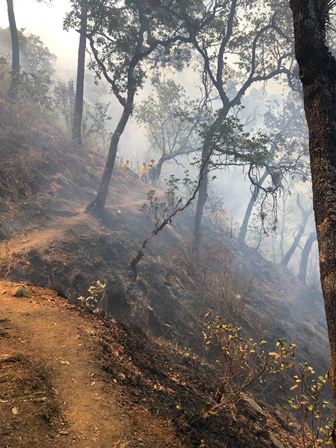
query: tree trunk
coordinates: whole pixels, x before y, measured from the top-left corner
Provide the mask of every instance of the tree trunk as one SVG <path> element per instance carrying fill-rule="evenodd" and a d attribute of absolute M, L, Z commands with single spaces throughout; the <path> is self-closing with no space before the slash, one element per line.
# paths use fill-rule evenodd
<path fill-rule="evenodd" d="M 305 244 L 302 254 L 300 265 L 299 274 L 298 276 L 300 280 L 304 283 L 306 283 L 307 269 L 310 255 L 313 245 L 316 240 L 316 233 L 312 232 L 309 236 Z"/>
<path fill-rule="evenodd" d="M 165 160 L 164 157 L 161 157 L 158 162 L 157 165 L 156 171 L 157 175 L 158 180 L 159 179 L 161 175 L 162 169 L 163 164 Z"/>
<path fill-rule="evenodd" d="M 194 239 L 194 248 L 198 250 L 201 240 L 201 226 L 205 204 L 207 199 L 208 194 L 209 162 L 204 167 L 203 171 L 200 176 L 201 176 L 200 181 L 200 186 L 198 194 L 198 198 L 196 208 L 195 216 Z M 207 150 L 202 152 L 202 160 L 205 160 L 209 153 L 207 148 Z"/>
<path fill-rule="evenodd" d="M 81 11 L 81 24 L 79 44 L 78 54 L 77 75 L 76 88 L 75 107 L 73 119 L 72 130 L 72 138 L 78 145 L 82 145 L 82 123 L 83 111 L 84 91 L 85 69 L 86 40 L 87 27 L 87 23 L 88 9 L 87 0 L 82 0 Z"/>
<path fill-rule="evenodd" d="M 281 261 L 284 257 L 284 242 L 285 238 L 286 218 L 286 203 L 288 195 L 284 192 L 283 191 L 282 200 L 283 207 L 282 214 L 281 222 L 280 241 L 280 259 Z"/>
<path fill-rule="evenodd" d="M 161 175 L 163 165 L 166 161 L 171 160 L 171 159 L 172 158 L 167 155 L 163 155 L 159 160 L 157 164 L 156 172 L 157 174 L 157 178 L 159 179 Z"/>
<path fill-rule="evenodd" d="M 305 213 L 299 229 L 293 241 L 291 246 L 286 254 L 282 260 L 281 263 L 283 266 L 287 267 L 290 261 L 296 250 L 299 245 L 304 233 L 310 214 L 310 211 L 309 213 Z"/>
<path fill-rule="evenodd" d="M 120 138 L 123 133 L 126 126 L 132 113 L 133 105 L 133 99 L 130 103 L 126 104 L 123 110 L 123 112 L 116 128 L 112 136 L 109 148 L 109 150 L 104 170 L 99 188 L 95 199 L 88 205 L 86 210 L 91 213 L 95 215 L 100 215 L 103 213 L 107 197 L 109 187 L 111 180 L 117 153 Z"/>
<path fill-rule="evenodd" d="M 330 365 L 329 376 L 336 404 L 336 106 L 336 62 L 326 45 L 326 16 L 321 14 L 322 4 L 326 6 L 328 2 L 318 2 L 314 0 L 290 0 L 294 21 L 296 55 L 300 68 L 300 76 L 303 86 L 305 110 L 309 129 L 310 139 L 309 139 L 314 204 L 320 259 L 321 281 L 325 303 L 330 349 Z"/>
<path fill-rule="evenodd" d="M 241 242 L 245 242 L 246 237 L 248 229 L 248 225 L 252 214 L 253 209 L 258 197 L 259 193 L 259 187 L 255 186 L 246 210 L 243 222 L 241 228 L 240 227 L 239 239 Z M 265 168 L 265 171 L 259 181 L 259 185 L 262 186 L 266 179 L 268 175 L 268 172 Z"/>
<path fill-rule="evenodd" d="M 20 70 L 20 58 L 19 41 L 14 10 L 13 0 L 7 0 L 8 17 L 9 21 L 10 31 L 11 35 L 12 55 L 12 67 L 11 82 L 9 92 L 10 98 L 15 99 L 16 98 L 19 84 Z"/>
<path fill-rule="evenodd" d="M 202 150 L 202 166 L 199 179 L 200 183 L 198 194 L 194 225 L 194 249 L 198 250 L 201 240 L 201 226 L 204 210 L 205 205 L 207 200 L 208 192 L 209 168 L 209 157 L 213 150 L 213 139 L 215 134 L 226 118 L 229 111 L 223 108 L 219 114 L 217 118 L 209 129 L 205 137 Z M 205 160 L 208 162 L 204 165 Z"/>

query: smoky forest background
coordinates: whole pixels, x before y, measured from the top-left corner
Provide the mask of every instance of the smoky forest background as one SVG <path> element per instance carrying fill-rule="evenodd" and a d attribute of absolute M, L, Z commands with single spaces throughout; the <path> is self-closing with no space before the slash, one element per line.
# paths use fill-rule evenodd
<path fill-rule="evenodd" d="M 319 448 L 336 445 L 334 414 L 336 388 L 336 0 L 0 0 L 0 445 L 4 447 L 136 447 Z"/>

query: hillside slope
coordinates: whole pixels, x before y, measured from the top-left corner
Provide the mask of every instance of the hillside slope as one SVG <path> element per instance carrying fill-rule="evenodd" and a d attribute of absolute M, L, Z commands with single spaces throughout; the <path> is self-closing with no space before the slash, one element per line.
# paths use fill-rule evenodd
<path fill-rule="evenodd" d="M 181 354 L 167 345 L 154 342 L 138 330 L 124 327 L 113 321 L 102 321 L 70 305 L 50 290 L 0 281 L 0 439 L 2 448 L 40 448 L 91 447 L 108 448 L 115 447 L 176 448 L 180 447 L 273 448 L 294 447 L 291 434 L 284 429 L 286 425 L 277 414 L 273 416 L 256 404 L 250 396 L 242 395 L 240 404 L 192 427 L 187 420 L 196 412 L 205 408 L 210 395 L 210 387 L 216 388 L 216 380 L 208 366 L 198 363 L 197 376 L 193 376 L 193 367 L 199 362 L 186 354 Z"/>
<path fill-rule="evenodd" d="M 146 256 L 139 266 L 139 277 L 135 282 L 130 274 L 129 263 L 153 224 L 140 210 L 148 189 L 134 173 L 116 169 L 105 215 L 99 220 L 85 213 L 85 207 L 95 193 L 104 162 L 102 156 L 79 153 L 47 117 L 36 119 L 33 126 L 15 125 L 16 113 L 10 118 L 8 105 L 0 100 L 0 124 L 0 276 L 5 280 L 0 282 L 0 438 L 4 448 L 93 447 L 122 447 L 171 448 L 175 447 L 232 448 L 294 448 L 293 434 L 274 405 L 280 398 L 264 388 L 263 400 L 267 405 L 260 407 L 251 395 L 242 394 L 236 405 L 191 425 L 192 418 L 215 403 L 219 386 L 220 367 L 208 357 L 202 335 L 205 314 L 211 309 L 256 338 L 274 340 L 284 337 L 298 346 L 298 356 L 308 361 L 321 373 L 326 372 L 328 356 L 324 312 L 320 293 L 305 286 L 286 270 L 266 261 L 256 252 L 231 237 L 225 229 L 218 231 L 209 220 L 205 219 L 203 244 L 197 258 L 190 249 L 193 210 L 189 209 L 169 226 L 150 244 Z M 109 319 L 101 320 L 80 309 L 78 299 L 98 279 L 106 282 L 107 288 L 100 304 Z M 26 283 L 24 298 L 13 296 L 16 286 L 8 280 Z"/>
<path fill-rule="evenodd" d="M 319 292 L 305 286 L 287 270 L 266 261 L 254 250 L 232 238 L 225 230 L 218 232 L 209 221 L 205 221 L 204 244 L 196 260 L 189 248 L 190 232 L 193 215 L 192 208 L 181 215 L 150 244 L 147 255 L 139 267 L 139 277 L 136 282 L 131 279 L 129 264 L 144 238 L 151 230 L 153 224 L 140 210 L 149 188 L 141 183 L 135 174 L 116 169 L 106 213 L 102 220 L 94 219 L 83 211 L 94 193 L 102 163 L 100 158 L 83 160 L 80 156 L 69 155 L 69 146 L 58 136 L 58 144 L 45 142 L 33 149 L 43 137 L 36 135 L 25 140 L 25 146 L 19 138 L 13 151 L 8 151 L 0 140 L 0 149 L 4 162 L 0 182 L 2 211 L 0 225 L 0 276 L 18 281 L 27 281 L 54 289 L 74 303 L 98 279 L 107 282 L 107 292 L 102 305 L 110 316 L 123 321 L 140 325 L 157 335 L 197 347 L 201 346 L 201 332 L 205 313 L 211 308 L 255 337 L 276 340 L 283 337 L 297 343 L 301 356 L 313 364 L 322 372 L 326 370 L 328 356 L 325 320 L 322 298 Z M 20 174 L 20 188 L 17 187 L 16 172 Z M 30 141 L 31 151 L 26 151 L 26 142 Z M 7 175 L 6 167 L 11 166 L 11 176 Z M 55 150 L 57 158 L 63 162 L 55 165 Z M 54 166 L 55 172 L 50 174 L 50 165 Z M 21 172 L 22 165 L 30 168 Z M 31 152 L 39 156 L 31 158 Z"/>

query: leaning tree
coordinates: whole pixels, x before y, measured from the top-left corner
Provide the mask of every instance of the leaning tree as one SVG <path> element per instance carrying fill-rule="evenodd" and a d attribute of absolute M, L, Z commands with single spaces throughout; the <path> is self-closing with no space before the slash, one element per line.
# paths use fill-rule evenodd
<path fill-rule="evenodd" d="M 296 203 L 301 215 L 301 220 L 298 228 L 291 245 L 286 253 L 283 257 L 281 261 L 282 266 L 288 267 L 289 264 L 294 254 L 299 246 L 302 239 L 310 217 L 312 212 L 311 207 L 305 208 L 302 203 L 302 199 L 298 193 Z"/>
<path fill-rule="evenodd" d="M 98 77 L 103 77 L 108 83 L 121 108 L 120 117 L 112 135 L 105 167 L 96 197 L 89 205 L 87 210 L 96 214 L 101 214 L 104 209 L 112 176 L 120 139 L 133 113 L 136 94 L 143 85 L 146 78 L 149 56 L 156 60 L 162 60 L 168 53 L 167 49 L 171 47 L 178 42 L 187 42 L 188 38 L 183 31 L 180 20 L 160 6 L 160 2 L 148 2 L 141 0 L 129 0 L 124 3 L 117 0 L 88 0 L 87 38 L 89 42 L 92 58 L 89 67 L 95 71 Z M 80 8 L 73 7 L 66 20 L 69 27 L 78 28 L 81 18 Z M 171 2 L 173 11 L 175 2 Z"/>
<path fill-rule="evenodd" d="M 313 246 L 316 241 L 316 232 L 314 231 L 309 234 L 308 238 L 307 238 L 302 251 L 301 259 L 299 268 L 299 272 L 298 276 L 300 280 L 304 283 L 306 283 L 307 279 L 307 277 L 308 265 Z"/>
<path fill-rule="evenodd" d="M 303 88 L 305 109 L 309 130 L 309 143 L 313 190 L 313 199 L 319 248 L 321 280 L 326 312 L 330 350 L 330 364 L 329 375 L 334 394 L 334 399 L 336 404 L 336 150 L 336 60 L 328 46 L 328 27 L 330 23 L 330 15 L 335 4 L 335 0 L 291 0 L 290 4 L 293 16 L 295 41 L 295 51 L 300 70 L 300 76 Z M 336 439 L 334 430 L 334 441 L 336 447 Z"/>

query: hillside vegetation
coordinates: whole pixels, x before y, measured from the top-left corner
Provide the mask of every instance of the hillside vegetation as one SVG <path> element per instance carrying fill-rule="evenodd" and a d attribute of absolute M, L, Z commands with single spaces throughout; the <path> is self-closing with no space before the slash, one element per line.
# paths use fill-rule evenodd
<path fill-rule="evenodd" d="M 252 395 L 241 393 L 235 404 L 203 420 L 193 423 L 193 418 L 215 402 L 221 366 L 215 361 L 218 354 L 206 352 L 202 334 L 206 315 L 210 309 L 230 323 L 243 328 L 244 335 L 273 342 L 282 338 L 297 344 L 297 356 L 313 365 L 321 374 L 326 371 L 328 354 L 322 300 L 319 292 L 304 285 L 284 268 L 269 263 L 254 250 L 239 242 L 226 231 L 219 232 L 208 218 L 206 236 L 196 261 L 190 246 L 188 232 L 192 217 L 192 209 L 181 215 L 152 241 L 145 258 L 139 266 L 139 277 L 133 281 L 129 265 L 144 237 L 151 231 L 152 223 L 141 210 L 148 189 L 134 173 L 119 169 L 111 190 L 106 213 L 98 220 L 84 211 L 93 194 L 102 166 L 100 157 L 77 154 L 59 129 L 42 119 L 34 129 L 14 134 L 4 126 L 0 138 L 2 160 L 0 178 L 2 217 L 0 251 L 0 273 L 7 281 L 1 283 L 0 300 L 1 314 L 0 363 L 2 407 L 1 432 L 6 447 L 21 446 L 47 447 L 88 446 L 111 447 L 203 447 L 266 448 L 295 447 L 295 438 L 285 419 L 286 413 L 275 406 L 274 384 L 259 391 L 260 406 Z M 98 280 L 107 284 L 100 303 L 100 318 L 82 310 L 79 296 L 87 295 L 87 288 Z M 18 286 L 10 281 L 41 287 L 24 286 L 23 298 L 13 297 Z"/>
<path fill-rule="evenodd" d="M 153 228 L 153 223 L 141 210 L 149 188 L 138 180 L 134 173 L 119 169 L 112 187 L 106 212 L 102 218 L 97 220 L 84 211 L 94 191 L 102 164 L 100 157 L 76 155 L 58 129 L 49 125 L 48 134 L 41 134 L 41 129 L 16 137 L 3 135 L 1 150 L 3 162 L 1 166 L 1 206 L 4 218 L 1 223 L 1 273 L 10 279 L 26 281 L 53 288 L 73 303 L 97 280 L 106 281 L 107 287 L 102 306 L 109 315 L 129 323 L 136 323 L 156 334 L 197 346 L 204 314 L 212 308 L 229 321 L 241 326 L 251 335 L 274 339 L 285 338 L 296 343 L 304 358 L 325 369 L 327 364 L 326 329 L 322 298 L 320 292 L 303 284 L 286 269 L 268 262 L 256 251 L 239 242 L 224 229 L 219 232 L 208 218 L 206 225 L 205 240 L 196 261 L 192 252 L 188 231 L 192 223 L 192 209 L 181 215 L 151 242 L 145 260 L 139 267 L 139 278 L 133 282 L 129 265 L 142 241 Z"/>

